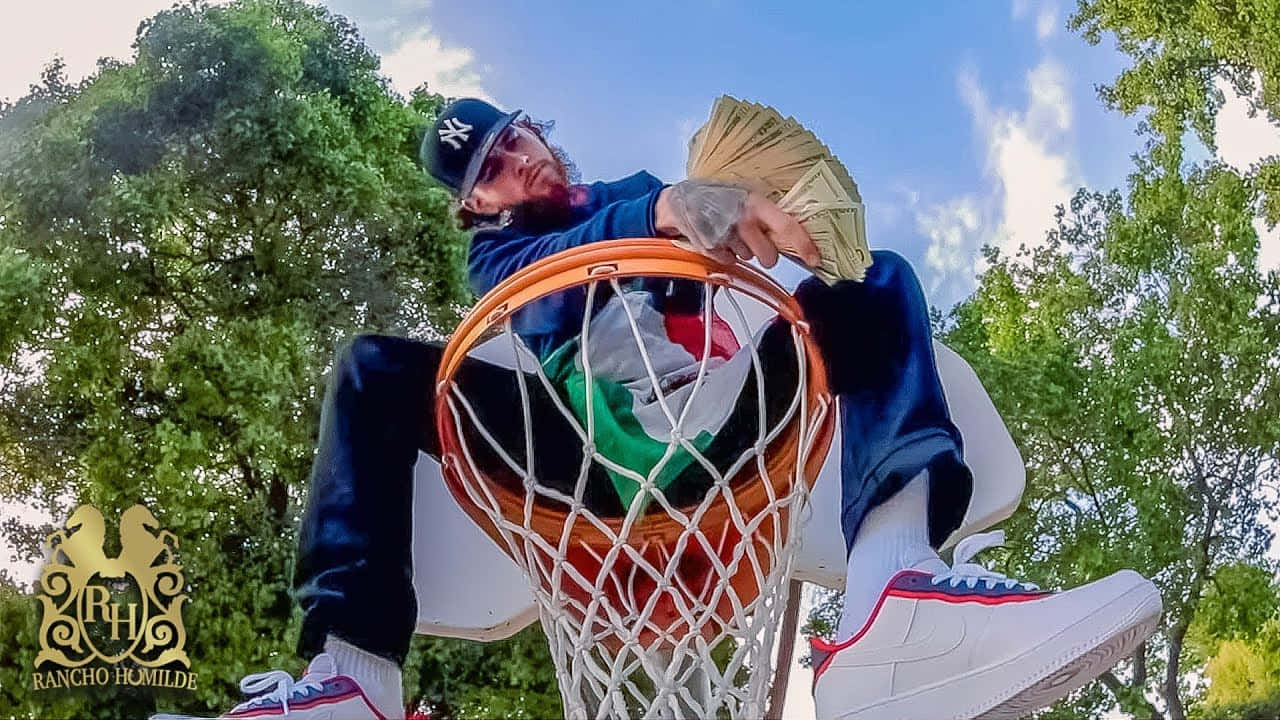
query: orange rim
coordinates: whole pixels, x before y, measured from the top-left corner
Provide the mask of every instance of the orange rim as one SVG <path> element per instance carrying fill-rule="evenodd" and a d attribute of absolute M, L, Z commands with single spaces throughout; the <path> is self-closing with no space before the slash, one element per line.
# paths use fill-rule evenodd
<path fill-rule="evenodd" d="M 462 459 L 461 445 L 448 403 L 448 386 L 470 350 L 515 310 L 544 296 L 594 281 L 637 276 L 683 278 L 729 287 L 765 303 L 798 330 L 805 350 L 806 406 L 810 414 L 826 409 L 804 465 L 803 479 L 811 487 L 822 465 L 833 435 L 835 412 L 828 390 L 825 366 L 798 302 L 764 273 L 748 265 L 714 265 L 702 255 L 676 247 L 663 239 L 626 239 L 599 242 L 557 253 L 518 271 L 485 295 L 459 325 L 443 353 L 436 380 L 437 394 L 435 412 L 446 484 L 460 506 L 502 547 L 506 546 L 484 510 L 469 499 L 462 475 L 471 473 Z M 810 422 L 793 421 L 768 445 L 765 463 L 776 497 L 789 493 L 797 456 Z M 737 510 L 748 519 L 767 507 L 769 493 L 754 462 L 741 469 L 733 484 Z M 631 527 L 631 537 L 673 542 L 687 529 L 671 516 L 659 514 L 643 517 Z M 555 543 L 561 537 L 567 513 L 534 502 L 530 528 Z M 524 514 L 524 496 L 502 482 L 488 482 L 504 516 L 518 519 Z M 608 545 L 612 541 L 590 522 L 578 522 L 570 532 L 574 540 L 588 545 Z M 729 520 L 730 510 L 723 497 L 718 497 L 702 517 L 702 525 L 716 528 Z M 621 532 L 623 518 L 598 518 L 615 533 Z"/>

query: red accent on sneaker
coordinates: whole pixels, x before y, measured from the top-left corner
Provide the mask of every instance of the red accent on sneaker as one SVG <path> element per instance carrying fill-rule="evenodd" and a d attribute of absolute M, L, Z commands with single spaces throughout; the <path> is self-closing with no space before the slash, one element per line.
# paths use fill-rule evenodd
<path fill-rule="evenodd" d="M 325 704 L 335 704 L 359 696 L 378 720 L 387 720 L 386 716 L 381 713 L 363 691 L 355 680 L 347 676 L 335 675 L 327 680 L 339 678 L 347 680 L 351 684 L 352 689 L 341 694 L 328 696 L 322 695 L 297 703 L 289 703 L 290 710 L 305 710 Z M 283 715 L 283 705 L 275 705 L 240 713 L 233 712 L 222 716 L 228 720 L 248 720 L 254 718 L 279 717 Z"/>
<path fill-rule="evenodd" d="M 826 657 L 814 670 L 812 687 L 816 689 L 816 683 L 832 662 L 837 652 L 851 646 L 861 638 L 870 628 L 888 597 L 900 597 L 905 599 L 934 600 L 953 603 L 966 603 L 971 602 L 990 605 L 1031 601 L 1045 598 L 1049 593 L 1042 591 L 1031 593 L 1020 593 L 993 597 L 976 594 L 959 596 L 939 591 L 931 592 L 913 591 L 893 588 L 895 582 L 901 577 L 912 574 L 933 577 L 931 574 L 911 569 L 906 569 L 898 572 L 887 582 L 875 606 L 862 627 L 848 640 L 838 643 L 831 643 L 815 637 L 810 639 L 811 646 L 821 652 L 826 653 Z"/>
<path fill-rule="evenodd" d="M 1041 599 L 1046 598 L 1046 593 L 1041 592 L 1035 593 L 1020 593 L 994 597 L 978 595 L 959 597 L 953 594 L 938 592 L 920 592 L 899 590 L 891 593 L 892 596 L 913 599 L 932 599 L 955 603 L 976 603 L 988 605 L 995 605 Z"/>

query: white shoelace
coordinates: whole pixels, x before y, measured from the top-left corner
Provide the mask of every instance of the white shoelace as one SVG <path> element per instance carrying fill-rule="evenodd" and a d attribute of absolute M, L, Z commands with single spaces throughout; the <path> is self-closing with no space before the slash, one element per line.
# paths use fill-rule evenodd
<path fill-rule="evenodd" d="M 975 588 L 980 580 L 990 589 L 994 589 L 1001 585 L 1010 590 L 1022 589 L 1030 591 L 1040 590 L 1036 584 L 1017 581 L 978 564 L 969 562 L 976 554 L 986 549 L 1003 545 L 1006 536 L 1002 530 L 968 536 L 956 545 L 953 556 L 953 563 L 947 572 L 935 575 L 932 580 L 932 584 L 937 585 L 947 582 L 953 587 L 958 587 L 962 582 L 971 589 Z"/>
<path fill-rule="evenodd" d="M 289 712 L 289 699 L 295 692 L 311 690 L 322 691 L 322 683 L 304 676 L 296 681 L 288 672 L 281 670 L 274 670 L 265 672 L 247 675 L 240 681 L 240 689 L 247 695 L 255 696 L 244 705 L 260 704 L 265 701 L 274 700 L 281 703 L 285 714 Z"/>

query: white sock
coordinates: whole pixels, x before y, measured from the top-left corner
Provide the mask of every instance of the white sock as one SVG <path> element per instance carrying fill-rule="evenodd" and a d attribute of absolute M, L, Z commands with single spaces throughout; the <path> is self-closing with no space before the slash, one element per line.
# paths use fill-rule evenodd
<path fill-rule="evenodd" d="M 862 629 L 889 580 L 901 569 L 915 568 L 935 573 L 946 571 L 947 567 L 930 545 L 928 523 L 928 471 L 922 471 L 900 491 L 868 513 L 860 527 L 849 556 L 843 610 L 836 637 L 838 641 L 847 640 Z"/>
<path fill-rule="evenodd" d="M 401 668 L 393 661 L 368 652 L 333 635 L 327 635 L 323 650 L 333 657 L 339 674 L 349 676 L 355 680 L 378 711 L 390 720 L 398 720 L 405 717 Z"/>

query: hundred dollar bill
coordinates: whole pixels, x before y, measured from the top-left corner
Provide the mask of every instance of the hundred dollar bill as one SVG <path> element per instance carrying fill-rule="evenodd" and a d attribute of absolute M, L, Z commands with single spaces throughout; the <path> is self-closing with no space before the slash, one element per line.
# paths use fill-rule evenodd
<path fill-rule="evenodd" d="M 829 284 L 842 279 L 861 280 L 872 261 L 865 231 L 865 212 L 859 190 L 845 167 L 816 136 L 793 118 L 784 117 L 773 108 L 724 95 L 715 101 L 709 120 L 691 137 L 686 170 L 688 178 L 715 178 L 741 184 L 765 195 L 800 222 L 818 247 L 822 259 L 812 271 Z M 797 248 L 779 248 L 782 252 L 798 257 Z"/>

